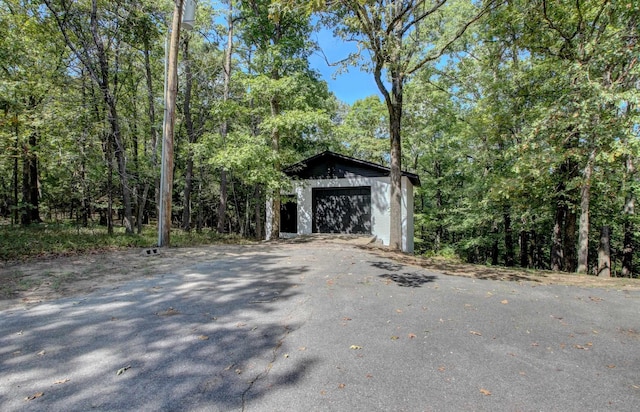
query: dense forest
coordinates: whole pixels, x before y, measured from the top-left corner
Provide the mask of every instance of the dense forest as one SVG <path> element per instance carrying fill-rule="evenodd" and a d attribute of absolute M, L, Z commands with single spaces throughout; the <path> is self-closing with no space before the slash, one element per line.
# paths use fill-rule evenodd
<path fill-rule="evenodd" d="M 418 174 L 423 182 L 415 195 L 416 253 L 460 258 L 468 262 L 637 278 L 640 269 L 635 208 L 640 150 L 640 45 L 640 3 L 628 0 L 582 0 L 570 1 L 522 0 L 483 1 L 455 0 L 217 1 L 198 1 L 195 29 L 180 31 L 172 202 L 172 225 L 185 231 L 214 231 L 264 239 L 266 199 L 278 206 L 278 194 L 287 184 L 281 169 L 326 149 L 390 166 L 392 183 L 402 169 Z M 3 225 L 19 226 L 62 221 L 81 226 L 99 225 L 132 233 L 157 222 L 159 198 L 166 50 L 174 5 L 170 0 L 0 0 L 0 218 Z M 324 27 L 346 42 L 356 42 L 358 51 L 335 63 L 337 70 L 368 70 L 378 86 L 369 97 L 349 105 L 338 100 L 308 61 L 318 50 L 314 33 Z"/>

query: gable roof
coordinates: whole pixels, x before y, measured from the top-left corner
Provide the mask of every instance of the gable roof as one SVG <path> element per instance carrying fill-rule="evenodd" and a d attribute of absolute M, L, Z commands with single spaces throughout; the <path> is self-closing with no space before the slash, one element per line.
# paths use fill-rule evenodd
<path fill-rule="evenodd" d="M 329 151 L 323 152 L 287 167 L 282 171 L 290 177 L 309 178 L 338 178 L 353 174 L 371 177 L 390 176 L 390 168 L 382 165 Z M 418 174 L 403 171 L 402 175 L 407 177 L 414 186 L 421 186 Z"/>

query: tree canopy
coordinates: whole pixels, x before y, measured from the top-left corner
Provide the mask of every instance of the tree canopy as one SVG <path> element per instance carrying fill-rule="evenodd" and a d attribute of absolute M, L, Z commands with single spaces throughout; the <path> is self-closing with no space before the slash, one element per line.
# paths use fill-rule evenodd
<path fill-rule="evenodd" d="M 638 276 L 636 196 L 638 192 L 640 65 L 640 4 L 618 0 L 592 1 L 345 0 L 302 2 L 294 0 L 199 1 L 194 31 L 180 34 L 172 222 L 183 230 L 211 230 L 259 238 L 279 236 L 280 193 L 289 184 L 282 167 L 328 149 L 391 167 L 391 226 L 394 230 L 390 247 L 399 247 L 401 169 L 419 174 L 423 184 L 415 195 L 416 254 L 455 256 L 468 262 L 619 276 Z M 174 2 L 79 0 L 0 0 L 0 185 L 0 219 L 7 225 L 30 225 L 45 221 L 71 221 L 80 226 L 104 225 L 113 230 L 132 232 L 157 223 L 165 48 Z M 308 59 L 318 49 L 313 32 L 321 28 L 332 31 L 336 37 L 359 47 L 340 64 L 369 72 L 377 84 L 370 97 L 348 104 L 339 101 Z"/>

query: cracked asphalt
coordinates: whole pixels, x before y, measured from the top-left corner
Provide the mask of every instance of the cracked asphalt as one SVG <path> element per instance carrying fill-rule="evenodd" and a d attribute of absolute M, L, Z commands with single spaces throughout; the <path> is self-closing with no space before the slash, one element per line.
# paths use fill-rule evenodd
<path fill-rule="evenodd" d="M 4 411 L 406 411 L 468 410 L 473 411 L 636 411 L 640 402 L 640 292 L 558 286 L 454 277 L 396 263 L 351 245 L 304 243 L 225 247 L 225 253 L 213 253 L 210 262 L 188 263 L 180 270 L 107 287 L 85 295 L 0 311 L 0 409 Z"/>

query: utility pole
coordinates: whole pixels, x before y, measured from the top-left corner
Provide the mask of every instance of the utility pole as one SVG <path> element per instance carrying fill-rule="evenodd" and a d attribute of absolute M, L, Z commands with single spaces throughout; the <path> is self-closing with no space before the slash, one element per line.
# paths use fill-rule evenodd
<path fill-rule="evenodd" d="M 175 0 L 175 4 L 168 51 L 165 68 L 165 104 L 163 128 L 160 193 L 160 200 L 158 222 L 158 247 L 170 246 L 171 215 L 174 156 L 174 134 L 177 88 L 178 84 L 177 73 L 177 63 L 181 24 L 184 23 L 185 28 L 192 29 L 195 12 L 195 0 Z M 183 22 L 183 12 L 187 20 Z"/>

